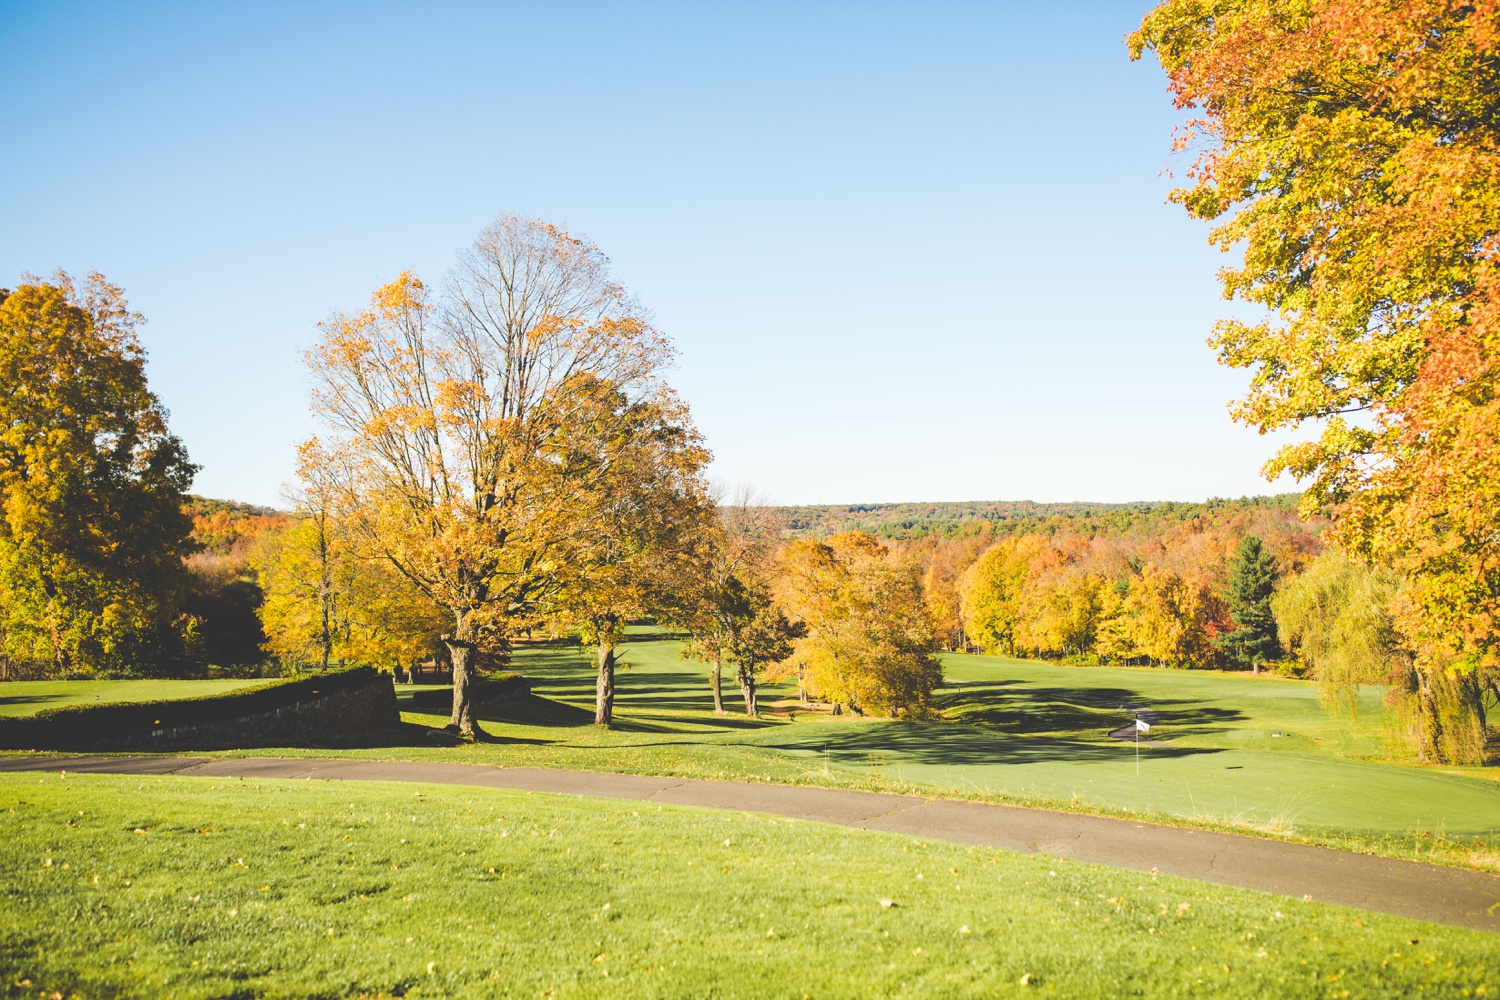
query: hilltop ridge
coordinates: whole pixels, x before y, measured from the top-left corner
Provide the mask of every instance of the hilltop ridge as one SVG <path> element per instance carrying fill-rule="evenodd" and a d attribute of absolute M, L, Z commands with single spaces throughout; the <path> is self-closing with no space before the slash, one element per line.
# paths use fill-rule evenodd
<path fill-rule="evenodd" d="M 1296 517 L 1301 493 L 1236 498 L 1214 498 L 1201 502 L 1171 501 L 1095 502 L 976 501 L 779 505 L 769 505 L 759 508 L 775 515 L 788 535 L 821 537 L 842 531 L 859 530 L 887 539 L 907 539 L 933 535 L 959 537 L 984 533 L 1000 534 L 1068 525 L 1114 534 L 1158 527 L 1169 523 L 1255 510 L 1269 510 Z"/>

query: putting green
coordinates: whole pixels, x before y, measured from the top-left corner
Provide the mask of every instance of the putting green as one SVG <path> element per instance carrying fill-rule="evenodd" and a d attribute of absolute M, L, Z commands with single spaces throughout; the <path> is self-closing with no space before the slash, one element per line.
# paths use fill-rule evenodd
<path fill-rule="evenodd" d="M 950 685 L 942 694 L 947 714 L 965 725 L 887 723 L 862 726 L 839 735 L 780 742 L 782 750 L 827 758 L 833 767 L 883 767 L 895 779 L 941 786 L 968 786 L 988 792 L 1058 799 L 1228 823 L 1279 832 L 1330 830 L 1376 834 L 1432 833 L 1490 837 L 1500 831 L 1500 783 L 1480 774 L 1458 774 L 1364 758 L 1382 752 L 1384 717 L 1378 689 L 1363 689 L 1360 730 L 1332 721 L 1317 702 L 1315 686 L 1305 681 L 1195 671 L 1070 667 L 988 657 L 950 655 L 943 660 Z M 1160 720 L 1144 738 L 1165 746 L 1141 745 L 1138 772 L 1135 746 L 1105 736 L 1133 717 L 1121 705 L 1153 708 Z"/>

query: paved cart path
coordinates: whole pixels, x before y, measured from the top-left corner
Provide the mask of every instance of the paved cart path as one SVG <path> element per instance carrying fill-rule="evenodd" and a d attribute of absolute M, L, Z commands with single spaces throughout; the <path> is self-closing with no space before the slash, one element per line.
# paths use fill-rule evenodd
<path fill-rule="evenodd" d="M 1340 904 L 1441 923 L 1500 933 L 1500 876 L 1437 865 L 1391 859 L 1239 835 L 1177 828 L 1134 821 L 994 804 L 822 788 L 457 763 L 319 759 L 154 757 L 0 757 L 0 771 L 42 770 L 137 775 L 187 775 L 203 777 L 391 781 L 503 788 L 748 811 L 1111 865 Z"/>

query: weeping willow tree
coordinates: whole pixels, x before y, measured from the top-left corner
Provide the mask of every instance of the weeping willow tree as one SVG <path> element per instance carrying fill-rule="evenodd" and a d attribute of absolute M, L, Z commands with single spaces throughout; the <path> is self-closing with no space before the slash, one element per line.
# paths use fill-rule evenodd
<path fill-rule="evenodd" d="M 1415 742 L 1418 758 L 1438 763 L 1480 763 L 1484 760 L 1486 729 L 1486 691 L 1483 672 L 1464 674 L 1418 670 L 1401 626 L 1407 584 L 1397 573 L 1356 562 L 1333 550 L 1311 563 L 1305 572 L 1272 597 L 1272 609 L 1286 647 L 1309 666 L 1319 686 L 1319 700 L 1334 717 L 1346 714 L 1357 729 L 1360 685 L 1383 684 L 1394 724 Z"/>

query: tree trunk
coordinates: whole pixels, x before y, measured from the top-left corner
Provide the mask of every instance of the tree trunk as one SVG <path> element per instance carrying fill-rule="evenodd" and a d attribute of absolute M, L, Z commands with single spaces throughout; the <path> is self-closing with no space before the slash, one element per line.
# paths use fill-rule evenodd
<path fill-rule="evenodd" d="M 758 717 L 757 695 L 754 672 L 751 666 L 741 665 L 737 672 L 737 676 L 744 700 L 746 715 L 753 718 Z"/>
<path fill-rule="evenodd" d="M 465 637 L 464 615 L 457 615 L 457 626 L 453 635 L 446 635 L 441 638 L 449 652 L 452 665 L 453 697 L 452 713 L 448 729 L 455 730 L 464 737 L 476 738 L 480 735 L 473 716 L 474 703 L 473 696 L 473 654 L 476 646 Z"/>
<path fill-rule="evenodd" d="M 615 689 L 615 651 L 613 646 L 601 641 L 598 646 L 598 676 L 596 686 L 596 710 L 595 725 L 608 726 L 612 723 L 612 713 Z"/>
<path fill-rule="evenodd" d="M 333 635 L 333 627 L 331 610 L 332 590 L 326 529 L 326 519 L 319 517 L 318 522 L 318 537 L 320 568 L 319 592 L 321 619 L 320 644 L 321 661 L 320 668 L 323 673 L 327 671 L 331 655 Z"/>
<path fill-rule="evenodd" d="M 715 715 L 726 715 L 723 705 L 721 685 L 721 662 L 719 658 L 715 658 L 711 663 L 710 672 L 710 678 L 713 696 Z"/>
<path fill-rule="evenodd" d="M 1425 672 L 1419 669 L 1417 673 L 1419 682 L 1418 723 L 1419 728 L 1418 749 L 1419 759 L 1432 763 L 1443 763 L 1441 740 L 1442 727 L 1436 700 L 1436 694 L 1431 685 L 1431 681 Z"/>

